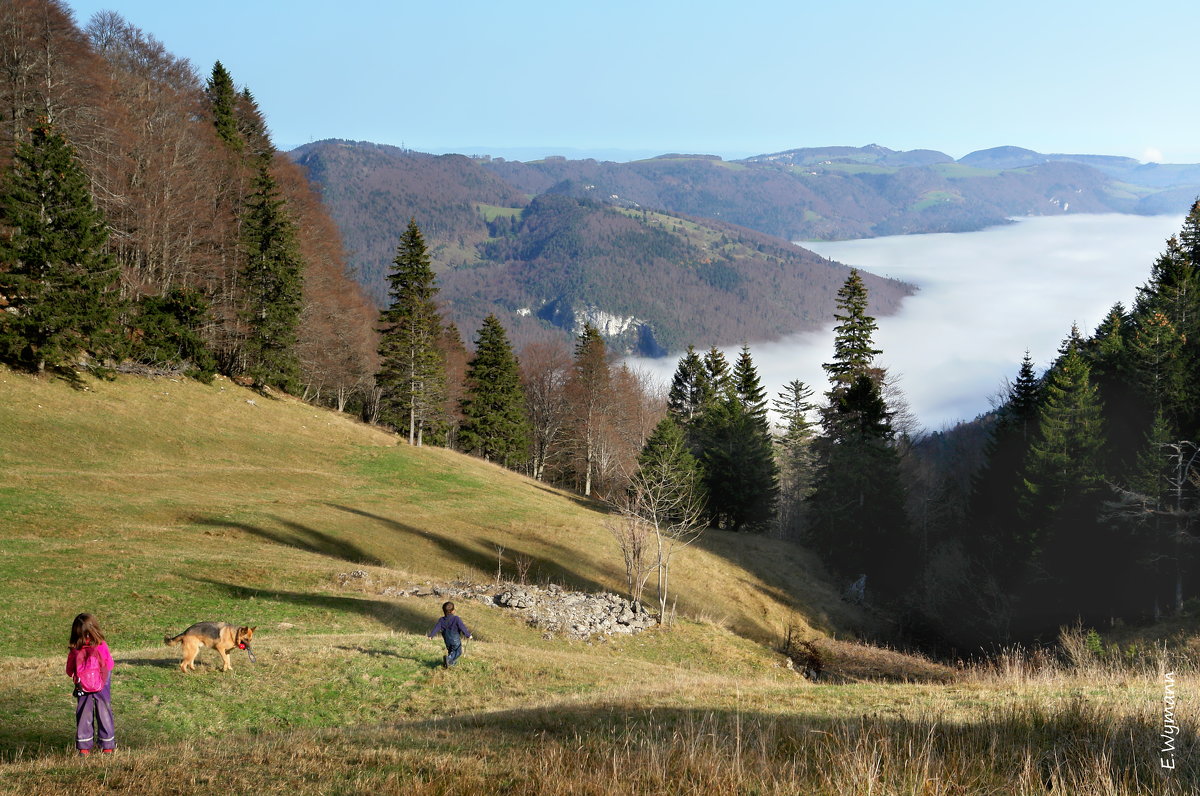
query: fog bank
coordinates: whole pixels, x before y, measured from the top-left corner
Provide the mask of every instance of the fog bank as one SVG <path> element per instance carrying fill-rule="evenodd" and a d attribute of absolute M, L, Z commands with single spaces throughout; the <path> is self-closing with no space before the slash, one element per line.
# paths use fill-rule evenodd
<path fill-rule="evenodd" d="M 1088 336 L 1117 300 L 1129 307 L 1169 236 L 1178 232 L 1184 216 L 1139 216 L 1111 214 L 1028 218 L 1007 226 L 975 232 L 915 235 L 801 244 L 819 254 L 875 274 L 901 279 L 919 286 L 918 293 L 904 301 L 898 314 L 878 319 L 876 346 L 884 351 L 876 361 L 900 377 L 900 385 L 922 426 L 936 430 L 987 411 L 1007 378 L 1013 378 L 1027 348 L 1040 372 L 1051 362 L 1073 322 Z M 825 331 L 796 335 L 777 342 L 749 342 L 764 384 L 773 397 L 785 383 L 798 378 L 812 386 L 818 398 L 828 387 L 821 364 L 831 358 L 833 318 Z M 669 383 L 680 356 L 676 353 L 662 360 L 636 360 L 636 364 L 652 371 Z M 739 348 L 724 349 L 732 365 Z"/>

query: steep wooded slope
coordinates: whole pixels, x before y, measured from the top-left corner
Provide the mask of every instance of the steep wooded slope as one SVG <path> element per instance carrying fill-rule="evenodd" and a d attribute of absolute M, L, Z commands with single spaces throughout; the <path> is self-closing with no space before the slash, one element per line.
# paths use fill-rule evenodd
<path fill-rule="evenodd" d="M 598 325 L 613 344 L 624 351 L 655 355 L 693 343 L 703 346 L 769 339 L 820 326 L 831 319 L 834 295 L 847 274 L 846 268 L 776 238 L 725 222 L 657 211 L 595 190 L 532 190 L 533 200 L 476 161 L 459 156 L 434 157 L 390 147 L 334 141 L 306 145 L 292 154 L 317 185 L 339 225 L 358 277 L 380 304 L 386 301 L 386 279 L 399 232 L 410 216 L 419 222 L 430 246 L 448 316 L 469 335 L 489 312 L 497 314 L 519 343 L 545 335 L 575 335 L 586 320 Z M 869 277 L 875 313 L 891 312 L 910 288 L 893 281 Z"/>

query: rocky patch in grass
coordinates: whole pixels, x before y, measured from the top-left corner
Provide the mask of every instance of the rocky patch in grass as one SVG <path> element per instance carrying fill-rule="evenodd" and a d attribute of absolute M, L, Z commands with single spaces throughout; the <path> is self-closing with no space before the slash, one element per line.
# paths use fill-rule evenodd
<path fill-rule="evenodd" d="M 657 624 L 657 620 L 644 605 L 607 592 L 591 593 L 572 591 L 553 584 L 544 587 L 510 583 L 480 584 L 457 582 L 447 585 L 395 586 L 391 585 L 374 590 L 370 588 L 371 574 L 365 570 L 355 570 L 348 573 L 340 573 L 336 579 L 340 587 L 374 592 L 383 596 L 400 597 L 406 596 L 433 597 L 474 602 L 520 613 L 528 624 L 544 631 L 547 637 L 563 635 L 580 640 L 599 635 L 633 634 Z"/>

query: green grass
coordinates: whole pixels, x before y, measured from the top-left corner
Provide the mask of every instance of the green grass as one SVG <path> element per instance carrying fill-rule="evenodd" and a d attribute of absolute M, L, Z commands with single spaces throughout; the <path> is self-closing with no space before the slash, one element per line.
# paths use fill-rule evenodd
<path fill-rule="evenodd" d="M 918 212 L 922 211 L 934 206 L 951 202 L 960 203 L 963 201 L 962 196 L 956 192 L 948 191 L 926 191 L 917 202 L 910 206 L 910 210 Z"/>
<path fill-rule="evenodd" d="M 681 618 L 672 629 L 587 641 L 545 636 L 515 612 L 462 600 L 458 609 L 476 635 L 458 669 L 440 669 L 441 642 L 424 638 L 442 602 L 431 588 L 456 578 L 492 581 L 501 545 L 507 575 L 517 554 L 533 559 L 533 577 L 588 590 L 621 590 L 622 570 L 598 506 L 483 462 L 438 449 L 413 449 L 346 416 L 248 392 L 231 384 L 128 378 L 87 384 L 87 390 L 0 370 L 0 596 L 7 621 L 0 625 L 0 787 L 4 792 L 50 794 L 104 790 L 336 793 L 673 792 L 688 782 L 696 793 L 983 793 L 1032 792 L 1042 770 L 1068 793 L 1185 792 L 1200 779 L 1191 760 L 1156 792 L 1135 787 L 1151 765 L 1128 750 L 1151 745 L 1161 686 L 1150 669 L 1047 673 L 971 674 L 878 648 L 821 637 L 871 620 L 842 602 L 807 552 L 763 537 L 709 532 L 673 566 Z M 117 660 L 113 691 L 120 751 L 110 759 L 76 760 L 70 756 L 72 704 L 62 666 L 71 617 L 83 610 L 97 613 Z M 196 673 L 178 672 L 179 651 L 161 640 L 203 619 L 255 625 L 256 663 L 234 650 L 232 672 L 219 672 L 213 651 L 201 650 Z M 823 645 L 830 679 L 815 686 L 788 669 L 773 648 L 790 626 Z M 1184 705 L 1181 724 L 1200 726 L 1200 712 Z M 1180 675 L 1181 694 L 1200 687 L 1190 670 Z M 388 594 L 391 587 L 420 588 L 423 596 Z M 339 578 L 359 568 L 368 578 Z"/>
<path fill-rule="evenodd" d="M 524 208 L 518 207 L 508 207 L 477 203 L 476 207 L 481 214 L 485 221 L 490 222 L 495 220 L 500 217 L 510 218 L 519 216 Z"/>

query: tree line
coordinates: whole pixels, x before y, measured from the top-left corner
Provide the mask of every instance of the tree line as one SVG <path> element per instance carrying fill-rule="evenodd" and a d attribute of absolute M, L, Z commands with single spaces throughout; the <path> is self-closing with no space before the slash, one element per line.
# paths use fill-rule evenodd
<path fill-rule="evenodd" d="M 0 356 L 10 366 L 34 370 L 123 367 L 155 371 L 180 370 L 206 380 L 218 373 L 305 396 L 341 409 L 368 398 L 375 365 L 372 307 L 348 276 L 335 228 L 297 167 L 276 152 L 255 98 L 218 62 L 203 82 L 187 61 L 172 56 L 161 43 L 109 11 L 95 15 L 84 29 L 77 28 L 64 4 L 50 0 L 5 2 L 0 40 L 5 54 L 5 79 L 0 85 Z"/>

